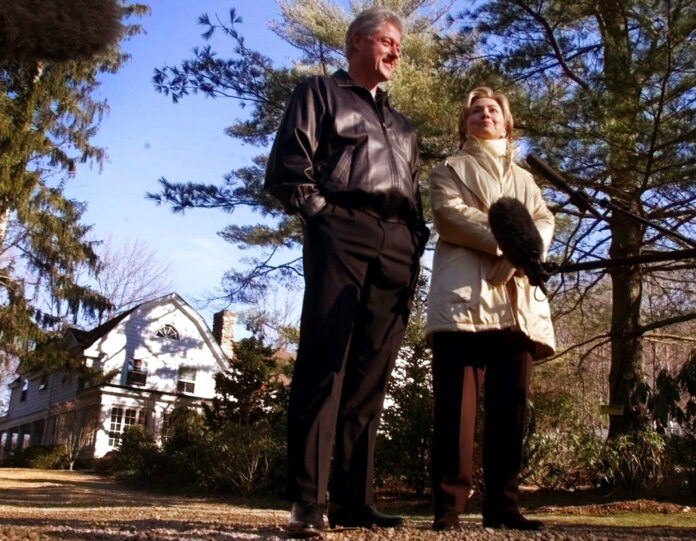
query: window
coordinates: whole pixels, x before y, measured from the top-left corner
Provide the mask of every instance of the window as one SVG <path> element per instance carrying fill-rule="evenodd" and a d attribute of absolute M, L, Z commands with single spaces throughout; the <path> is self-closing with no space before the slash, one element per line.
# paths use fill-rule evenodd
<path fill-rule="evenodd" d="M 178 378 L 177 391 L 184 393 L 194 393 L 195 385 L 196 370 L 194 367 L 180 366 L 178 372 Z"/>
<path fill-rule="evenodd" d="M 129 363 L 126 383 L 129 385 L 137 385 L 142 386 L 146 384 L 147 376 L 147 370 L 145 362 L 141 359 L 131 359 Z"/>
<path fill-rule="evenodd" d="M 28 379 L 24 379 L 21 392 L 20 401 L 25 401 L 27 397 L 29 383 Z"/>
<path fill-rule="evenodd" d="M 175 327 L 169 324 L 166 324 L 161 327 L 155 332 L 155 336 L 166 338 L 172 340 L 179 340 L 179 334 Z"/>
<path fill-rule="evenodd" d="M 113 407 L 111 411 L 109 430 L 109 445 L 115 447 L 120 443 L 123 432 L 129 426 L 137 423 L 142 425 L 146 424 L 145 411 L 140 409 L 117 407 Z"/>
<path fill-rule="evenodd" d="M 172 418 L 170 412 L 163 413 L 160 428 L 160 438 L 162 443 L 166 443 L 170 440 L 172 433 L 172 429 L 171 422 Z"/>
<path fill-rule="evenodd" d="M 47 384 L 48 380 L 47 376 L 45 374 L 41 376 L 41 377 L 38 388 L 39 391 L 45 390 L 47 388 Z"/>

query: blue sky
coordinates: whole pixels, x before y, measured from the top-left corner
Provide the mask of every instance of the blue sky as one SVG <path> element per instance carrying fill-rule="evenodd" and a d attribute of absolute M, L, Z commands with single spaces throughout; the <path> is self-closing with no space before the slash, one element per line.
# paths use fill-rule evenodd
<path fill-rule="evenodd" d="M 275 0 L 238 1 L 202 0 L 150 0 L 152 14 L 139 20 L 146 32 L 125 42 L 122 48 L 133 56 L 116 75 L 103 76 L 99 97 L 107 99 L 111 109 L 94 141 L 107 149 L 108 158 L 101 171 L 84 168 L 68 183 L 68 196 L 89 203 L 84 222 L 94 224 L 94 236 L 99 239 L 110 237 L 117 243 L 133 239 L 145 241 L 162 262 L 169 264 L 175 290 L 198 309 L 211 325 L 212 315 L 220 306 L 203 307 L 196 301 L 218 286 L 222 274 L 244 256 L 216 235 L 232 219 L 243 220 L 245 215 L 232 216 L 213 210 L 200 210 L 174 215 L 167 206 L 158 207 L 144 196 L 146 192 L 158 191 L 157 179 L 163 176 L 173 181 L 195 181 L 219 183 L 225 173 L 249 163 L 250 157 L 260 153 L 261 149 L 243 145 L 224 135 L 223 129 L 245 113 L 235 100 L 191 96 L 174 105 L 169 97 L 156 92 L 151 81 L 154 69 L 165 64 L 174 65 L 191 56 L 192 48 L 203 43 L 198 17 L 201 13 L 218 14 L 225 18 L 230 8 L 235 6 L 244 23 L 240 27 L 248 46 L 262 51 L 278 64 L 289 64 L 299 53 L 266 28 L 268 20 L 279 17 Z M 221 57 L 231 56 L 232 41 L 219 34 L 210 42 Z"/>

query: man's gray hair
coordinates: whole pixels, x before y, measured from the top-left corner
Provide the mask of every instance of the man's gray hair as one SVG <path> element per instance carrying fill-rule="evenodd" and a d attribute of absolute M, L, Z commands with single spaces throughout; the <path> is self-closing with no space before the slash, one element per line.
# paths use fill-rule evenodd
<path fill-rule="evenodd" d="M 400 16 L 391 10 L 384 8 L 370 8 L 359 13 L 349 26 L 345 38 L 345 42 L 346 56 L 349 60 L 353 51 L 352 40 L 357 33 L 363 36 L 369 36 L 377 30 L 386 22 L 392 23 L 402 34 L 403 30 L 403 22 Z"/>

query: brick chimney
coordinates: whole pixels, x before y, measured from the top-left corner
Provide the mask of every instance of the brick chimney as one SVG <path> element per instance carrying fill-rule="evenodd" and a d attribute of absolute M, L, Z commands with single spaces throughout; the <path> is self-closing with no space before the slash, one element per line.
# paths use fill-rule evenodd
<path fill-rule="evenodd" d="M 213 317 L 213 328 L 212 332 L 215 339 L 218 343 L 225 354 L 229 359 L 233 359 L 234 328 L 236 317 L 233 312 L 226 310 L 222 310 L 222 311 L 215 313 Z"/>

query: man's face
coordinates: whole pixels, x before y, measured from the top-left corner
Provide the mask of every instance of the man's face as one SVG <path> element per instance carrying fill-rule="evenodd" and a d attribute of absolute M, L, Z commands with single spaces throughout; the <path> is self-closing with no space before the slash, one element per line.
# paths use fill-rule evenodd
<path fill-rule="evenodd" d="M 367 77 L 376 83 L 390 80 L 400 58 L 401 46 L 401 32 L 391 22 L 386 22 L 369 36 L 356 35 L 354 39 L 354 46 L 350 61 L 351 66 L 355 66 Z"/>

